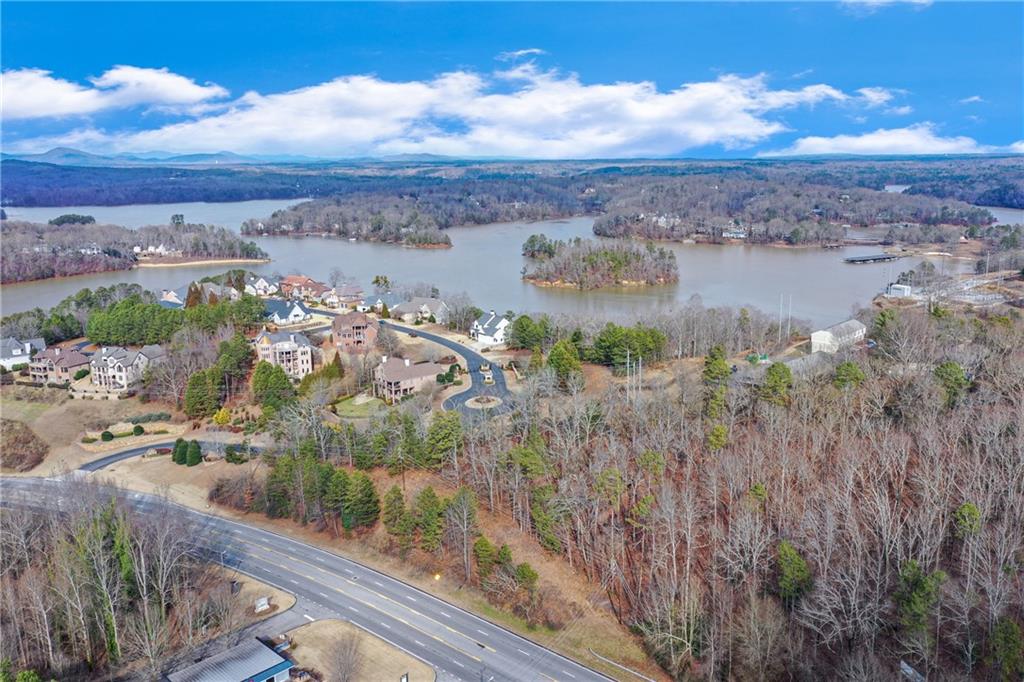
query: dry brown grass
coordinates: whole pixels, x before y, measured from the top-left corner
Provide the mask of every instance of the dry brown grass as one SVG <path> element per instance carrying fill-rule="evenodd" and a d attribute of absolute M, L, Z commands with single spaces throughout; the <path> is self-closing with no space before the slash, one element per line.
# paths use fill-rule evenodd
<path fill-rule="evenodd" d="M 428 665 L 401 650 L 355 626 L 339 620 L 321 620 L 300 627 L 290 632 L 292 646 L 289 652 L 298 667 L 319 672 L 326 682 L 336 679 L 332 676 L 331 652 L 337 648 L 345 636 L 357 637 L 361 662 L 354 679 L 358 682 L 377 682 L 381 680 L 399 680 L 403 674 L 408 674 L 410 682 L 432 682 L 435 678 L 434 670 Z"/>
<path fill-rule="evenodd" d="M 0 420 L 0 468 L 23 472 L 35 468 L 44 458 L 49 450 L 49 446 L 38 437 L 26 424 L 22 422 L 4 418 Z"/>

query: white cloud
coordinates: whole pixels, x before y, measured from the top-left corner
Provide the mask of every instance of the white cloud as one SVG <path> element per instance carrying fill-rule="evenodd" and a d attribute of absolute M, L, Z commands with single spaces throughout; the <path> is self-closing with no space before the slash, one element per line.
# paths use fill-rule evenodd
<path fill-rule="evenodd" d="M 902 116 L 911 114 L 914 110 L 912 106 L 908 105 L 901 105 L 903 106 L 894 107 L 884 110 L 888 114 Z"/>
<path fill-rule="evenodd" d="M 193 80 L 164 69 L 154 69 L 119 65 L 90 80 L 91 87 L 54 77 L 50 71 L 39 69 L 20 69 L 4 71 L 0 77 L 0 85 L 3 91 L 2 118 L 6 121 L 24 119 L 86 115 L 105 110 L 131 107 L 140 105 L 170 107 L 192 105 L 227 96 L 227 90 L 215 84 L 200 85 Z"/>
<path fill-rule="evenodd" d="M 183 79 L 176 100 L 139 73 L 120 66 L 96 81 L 99 93 L 117 92 L 121 104 L 195 101 L 194 109 L 177 122 L 147 130 L 100 130 L 87 126 L 57 136 L 21 140 L 8 145 L 13 150 L 39 149 L 76 142 L 107 151 L 137 151 L 160 149 L 187 152 L 230 150 L 245 153 L 296 153 L 330 156 L 424 152 L 462 156 L 512 156 L 538 158 L 669 155 L 710 144 L 732 149 L 749 147 L 788 129 L 776 114 L 789 109 L 852 100 L 852 96 L 824 83 L 793 89 L 771 89 L 765 76 L 724 75 L 713 81 L 688 83 L 664 92 L 648 81 L 586 84 L 575 75 L 539 69 L 530 61 L 487 76 L 460 70 L 422 81 L 389 81 L 367 75 L 347 76 L 316 85 L 274 94 L 250 92 L 211 111 L 202 111 L 210 87 L 162 71 L 165 76 Z M 87 108 L 83 105 L 47 110 L 40 104 L 33 114 L 57 116 Z"/>
<path fill-rule="evenodd" d="M 894 97 L 893 91 L 887 88 L 877 87 L 867 87 L 861 88 L 856 91 L 862 98 L 866 106 L 871 107 L 876 107 L 884 105 L 891 101 Z"/>
<path fill-rule="evenodd" d="M 524 57 L 533 56 L 538 56 L 546 54 L 548 53 L 540 48 L 528 48 L 518 50 L 502 52 L 497 55 L 496 59 L 500 61 L 513 61 Z"/>
<path fill-rule="evenodd" d="M 935 125 L 928 121 L 901 128 L 881 129 L 857 135 L 846 134 L 829 137 L 813 136 L 800 138 L 787 149 L 763 153 L 763 156 L 818 155 L 837 154 L 880 155 L 954 154 L 988 153 L 1007 150 L 980 144 L 972 138 L 964 136 L 944 137 L 938 134 Z"/>
<path fill-rule="evenodd" d="M 983 103 L 986 101 L 980 95 L 974 95 L 969 97 L 958 100 L 960 104 L 966 104 Z"/>
<path fill-rule="evenodd" d="M 903 5 L 913 6 L 919 8 L 929 7 L 933 2 L 933 0 L 840 0 L 840 5 L 855 14 L 863 15 L 872 14 L 880 9 L 888 6 Z"/>

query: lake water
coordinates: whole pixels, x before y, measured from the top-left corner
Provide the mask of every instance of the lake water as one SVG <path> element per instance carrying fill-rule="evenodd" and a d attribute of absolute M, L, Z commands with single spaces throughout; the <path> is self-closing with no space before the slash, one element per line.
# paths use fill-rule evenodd
<path fill-rule="evenodd" d="M 72 213 L 93 216 L 98 223 L 118 225 L 133 228 L 157 224 L 169 224 L 172 214 L 182 214 L 187 222 L 223 226 L 238 231 L 243 221 L 249 218 L 268 216 L 275 211 L 294 205 L 302 200 L 291 199 L 287 200 L 259 200 L 217 203 L 196 202 L 173 204 L 145 204 L 118 206 L 36 207 L 3 207 L 9 219 L 45 223 L 60 215 Z"/>
<path fill-rule="evenodd" d="M 791 295 L 793 315 L 821 326 L 846 319 L 853 308 L 868 303 L 897 274 L 918 264 L 917 258 L 888 264 L 846 265 L 843 257 L 876 253 L 880 247 L 848 247 L 842 250 L 772 248 L 763 246 L 665 244 L 677 255 L 680 277 L 678 284 L 654 287 L 605 289 L 590 291 L 538 287 L 521 281 L 525 261 L 520 248 L 529 235 L 542 232 L 554 239 L 592 237 L 592 217 L 569 220 L 459 227 L 447 230 L 454 248 L 430 250 L 317 237 L 295 238 L 269 237 L 252 239 L 273 257 L 273 263 L 245 267 L 264 274 L 302 273 L 323 280 L 335 266 L 368 289 L 374 275 L 383 274 L 402 283 L 429 282 L 445 293 L 466 292 L 478 307 L 500 311 L 585 313 L 605 317 L 629 317 L 643 311 L 668 310 L 699 294 L 705 305 L 753 306 L 775 315 L 782 294 L 788 308 Z M 82 288 L 131 281 L 153 291 L 181 286 L 191 280 L 225 271 L 226 265 L 141 269 L 11 285 L 0 288 L 0 307 L 4 314 L 53 305 Z M 135 217 L 129 226 L 166 221 L 172 213 L 183 213 L 190 221 L 217 222 L 236 229 L 244 218 L 261 217 L 292 202 L 242 202 L 233 204 L 189 204 L 100 208 L 66 207 L 31 216 L 43 221 L 62 213 L 87 213 L 105 221 L 116 215 Z M 945 268 L 970 268 L 970 264 L 953 261 L 936 264 Z M 19 210 L 7 212 L 14 218 Z"/>

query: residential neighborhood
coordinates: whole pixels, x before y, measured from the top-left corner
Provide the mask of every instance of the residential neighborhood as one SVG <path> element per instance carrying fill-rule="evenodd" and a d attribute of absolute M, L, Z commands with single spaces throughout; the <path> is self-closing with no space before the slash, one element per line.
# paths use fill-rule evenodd
<path fill-rule="evenodd" d="M 165 351 L 160 345 L 145 345 L 136 351 L 123 347 L 104 347 L 94 354 L 90 362 L 90 375 L 93 386 L 114 393 L 126 392 L 141 382 L 146 369 L 164 359 Z"/>
<path fill-rule="evenodd" d="M 314 349 L 309 339 L 301 333 L 287 332 L 269 332 L 265 328 L 255 337 L 254 344 L 259 360 L 282 368 L 287 376 L 293 379 L 301 379 L 313 371 L 314 361 Z"/>

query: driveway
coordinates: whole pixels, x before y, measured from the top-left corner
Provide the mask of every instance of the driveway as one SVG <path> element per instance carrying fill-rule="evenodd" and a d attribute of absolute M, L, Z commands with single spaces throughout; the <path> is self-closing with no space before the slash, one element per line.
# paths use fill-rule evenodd
<path fill-rule="evenodd" d="M 485 395 L 501 399 L 502 403 L 496 407 L 487 410 L 487 414 L 502 414 L 510 409 L 509 401 L 511 394 L 507 387 L 503 370 L 495 363 L 491 363 L 491 371 L 494 381 L 493 385 L 485 385 L 480 369 L 481 365 L 490 362 L 486 357 L 462 344 L 437 334 L 403 326 L 383 320 L 379 323 L 395 332 L 426 339 L 443 346 L 465 359 L 467 369 L 472 379 L 470 388 L 445 400 L 442 406 L 448 410 L 458 410 L 468 416 L 479 415 L 484 411 L 467 406 L 466 402 L 475 397 Z"/>

